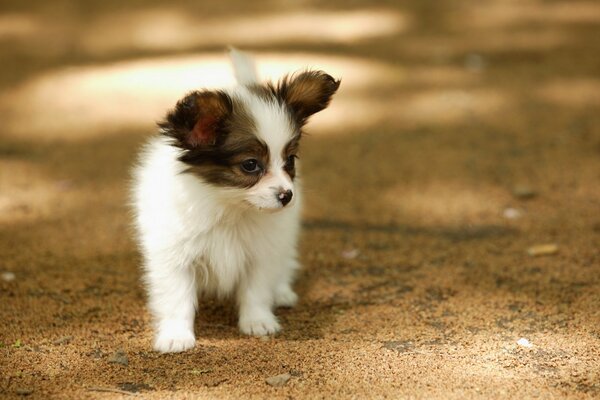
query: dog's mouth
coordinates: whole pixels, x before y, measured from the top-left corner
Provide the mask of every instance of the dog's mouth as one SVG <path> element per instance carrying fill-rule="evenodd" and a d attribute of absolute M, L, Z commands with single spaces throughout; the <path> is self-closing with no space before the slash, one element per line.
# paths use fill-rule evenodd
<path fill-rule="evenodd" d="M 244 199 L 243 203 L 247 208 L 261 212 L 271 214 L 277 213 L 291 207 L 293 204 L 293 202 L 284 206 L 280 203 L 277 205 L 265 205 L 257 204 L 248 199 Z"/>
<path fill-rule="evenodd" d="M 274 207 L 258 206 L 248 201 L 247 203 L 254 209 L 265 213 L 276 213 L 286 208 L 287 207 L 280 206 Z"/>

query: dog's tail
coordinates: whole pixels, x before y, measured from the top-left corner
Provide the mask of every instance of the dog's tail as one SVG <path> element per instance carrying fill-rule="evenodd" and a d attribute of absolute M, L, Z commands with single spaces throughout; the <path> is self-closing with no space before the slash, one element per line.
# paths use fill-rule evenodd
<path fill-rule="evenodd" d="M 233 47 L 229 47 L 229 54 L 233 67 L 234 72 L 237 82 L 241 85 L 250 85 L 255 84 L 259 81 L 254 60 L 247 54 Z"/>

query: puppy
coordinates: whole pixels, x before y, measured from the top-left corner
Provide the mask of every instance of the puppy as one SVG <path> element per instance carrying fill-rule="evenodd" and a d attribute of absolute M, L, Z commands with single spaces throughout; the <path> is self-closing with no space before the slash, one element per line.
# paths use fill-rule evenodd
<path fill-rule="evenodd" d="M 298 266 L 297 253 L 301 199 L 298 154 L 303 128 L 309 117 L 327 107 L 341 82 L 321 71 L 307 71 L 285 77 L 277 84 L 259 84 L 252 59 L 232 48 L 231 57 L 239 85 L 232 88 L 212 91 L 204 90 L 191 92 L 181 99 L 159 124 L 159 134 L 147 143 L 134 170 L 132 196 L 138 242 L 143 256 L 143 266 L 149 304 L 155 323 L 154 349 L 160 352 L 182 352 L 195 346 L 194 319 L 199 295 L 234 296 L 238 306 L 240 331 L 245 334 L 259 336 L 276 333 L 281 327 L 273 312 L 274 307 L 294 305 L 298 299 L 291 286 Z"/>

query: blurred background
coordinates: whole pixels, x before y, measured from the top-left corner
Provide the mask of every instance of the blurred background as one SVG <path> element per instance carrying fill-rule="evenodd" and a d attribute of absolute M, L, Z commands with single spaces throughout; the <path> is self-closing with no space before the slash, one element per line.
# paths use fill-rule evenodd
<path fill-rule="evenodd" d="M 298 373 L 282 394 L 296 395 L 309 387 L 315 395 L 352 394 L 367 395 L 458 396 L 600 394 L 599 238 L 600 234 L 600 2 L 587 0 L 383 1 L 72 1 L 0 1 L 0 279 L 1 318 L 2 394 L 29 393 L 80 397 L 89 386 L 142 390 L 157 398 L 172 390 L 253 395 L 265 394 L 264 377 L 292 369 Z M 138 272 L 139 257 L 130 235 L 127 190 L 137 148 L 155 131 L 155 123 L 190 89 L 231 85 L 234 79 L 224 49 L 232 44 L 255 55 L 260 75 L 269 80 L 306 67 L 322 69 L 343 81 L 331 107 L 312 119 L 301 152 L 306 190 L 305 227 L 301 248 L 304 270 L 297 287 L 303 299 L 297 310 L 280 312 L 285 332 L 270 344 L 238 337 L 231 309 L 210 302 L 201 311 L 197 328 L 201 345 L 189 359 L 159 358 L 149 351 L 151 332 Z M 199 361 L 211 367 L 191 380 L 178 379 L 181 369 L 193 370 Z M 121 349 L 129 356 L 129 367 L 109 361 Z M 535 347 L 516 344 L 526 337 Z"/>

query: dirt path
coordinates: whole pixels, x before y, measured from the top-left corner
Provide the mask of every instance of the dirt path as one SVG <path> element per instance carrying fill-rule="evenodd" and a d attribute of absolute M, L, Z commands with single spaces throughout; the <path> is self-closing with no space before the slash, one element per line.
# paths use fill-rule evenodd
<path fill-rule="evenodd" d="M 146 9 L 123 9 L 120 1 L 77 6 L 68 2 L 5 5 L 0 21 L 0 116 L 3 121 L 0 149 L 0 398 L 61 398 L 179 398 L 599 398 L 600 392 L 600 60 L 596 38 L 600 33 L 600 6 L 595 2 L 495 1 L 484 2 L 358 2 L 325 10 L 303 5 L 274 6 L 249 3 L 234 13 L 226 4 L 146 5 Z M 296 286 L 302 300 L 296 309 L 278 311 L 284 332 L 269 340 L 242 337 L 236 330 L 234 310 L 226 304 L 203 303 L 197 318 L 197 348 L 185 354 L 161 355 L 151 352 L 151 327 L 139 278 L 139 256 L 130 237 L 126 194 L 131 159 L 166 105 L 182 93 L 188 79 L 204 79 L 202 74 L 186 76 L 180 67 L 219 65 L 224 40 L 262 53 L 265 71 L 287 70 L 290 58 L 330 68 L 343 79 L 343 89 L 329 112 L 314 122 L 314 134 L 305 140 L 301 155 L 307 192 L 301 252 L 304 269 Z M 548 255 L 531 256 L 526 250 L 542 244 L 557 245 Z M 291 378 L 281 387 L 270 386 L 265 379 L 287 373 Z"/>

